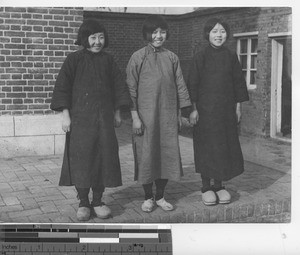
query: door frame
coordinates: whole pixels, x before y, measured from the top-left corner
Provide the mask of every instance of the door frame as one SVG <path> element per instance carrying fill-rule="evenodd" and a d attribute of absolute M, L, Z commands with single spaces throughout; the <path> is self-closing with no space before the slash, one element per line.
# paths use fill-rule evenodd
<path fill-rule="evenodd" d="M 283 57 L 283 45 L 279 40 L 291 38 L 291 33 L 287 32 L 288 33 L 276 33 L 268 35 L 271 40 L 272 47 L 271 58 L 271 101 L 270 118 L 271 116 L 270 123 L 270 137 L 278 139 L 289 141 L 292 139 L 282 137 L 278 134 L 281 133 L 281 119 L 282 111 L 281 113 L 282 106 L 281 108 L 282 100 L 282 79 Z"/>

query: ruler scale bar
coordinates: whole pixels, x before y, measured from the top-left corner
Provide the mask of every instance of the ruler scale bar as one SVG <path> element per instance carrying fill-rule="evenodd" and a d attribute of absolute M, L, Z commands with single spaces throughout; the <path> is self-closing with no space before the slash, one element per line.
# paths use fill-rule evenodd
<path fill-rule="evenodd" d="M 95 225 L 72 224 L 68 225 L 60 224 L 0 224 L 0 255 L 60 255 L 64 254 L 71 255 L 113 255 L 117 254 L 146 255 L 150 254 L 161 255 L 172 255 L 172 238 L 171 227 L 168 225 L 123 225 L 125 226 L 111 224 L 111 225 Z"/>

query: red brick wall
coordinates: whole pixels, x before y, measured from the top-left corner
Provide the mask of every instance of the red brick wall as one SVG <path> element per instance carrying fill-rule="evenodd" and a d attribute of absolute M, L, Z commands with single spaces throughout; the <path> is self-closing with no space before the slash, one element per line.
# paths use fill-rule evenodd
<path fill-rule="evenodd" d="M 74 39 L 76 38 L 77 30 L 81 23 L 83 18 L 83 12 L 82 8 L 30 8 L 20 7 L 16 8 L 8 7 L 0 7 L 0 61 L 0 115 L 9 114 L 45 114 L 50 113 L 49 105 L 56 76 L 65 57 L 68 53 L 77 49 L 74 45 Z"/>

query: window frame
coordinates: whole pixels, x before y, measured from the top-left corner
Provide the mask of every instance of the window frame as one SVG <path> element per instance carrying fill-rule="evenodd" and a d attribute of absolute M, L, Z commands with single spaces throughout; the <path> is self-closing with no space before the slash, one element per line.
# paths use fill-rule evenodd
<path fill-rule="evenodd" d="M 252 42 L 253 38 L 254 39 L 258 40 L 258 31 L 254 31 L 256 32 L 240 33 L 232 35 L 237 39 L 237 47 L 236 51 L 238 58 L 241 64 L 241 56 L 246 56 L 247 58 L 247 65 L 246 69 L 243 69 L 243 72 L 246 71 L 246 81 L 247 87 L 250 91 L 257 88 L 257 80 L 255 84 L 250 84 L 251 76 L 251 72 L 255 72 L 255 75 L 257 75 L 257 63 L 256 64 L 256 68 L 251 68 L 251 62 L 252 56 L 256 56 L 256 61 L 257 61 L 258 51 L 254 52 L 255 53 L 251 52 Z M 241 53 L 241 41 L 243 40 L 247 40 L 247 50 L 245 53 Z"/>

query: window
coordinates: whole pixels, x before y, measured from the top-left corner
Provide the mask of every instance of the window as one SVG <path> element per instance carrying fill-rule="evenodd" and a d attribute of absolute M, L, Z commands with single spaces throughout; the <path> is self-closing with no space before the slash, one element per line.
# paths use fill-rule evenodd
<path fill-rule="evenodd" d="M 242 68 L 243 73 L 247 84 L 248 89 L 255 89 L 256 87 L 257 62 L 257 53 L 258 39 L 256 34 L 258 34 L 255 32 L 253 33 L 235 34 L 234 37 L 239 37 L 237 43 L 237 54 L 239 58 Z"/>

